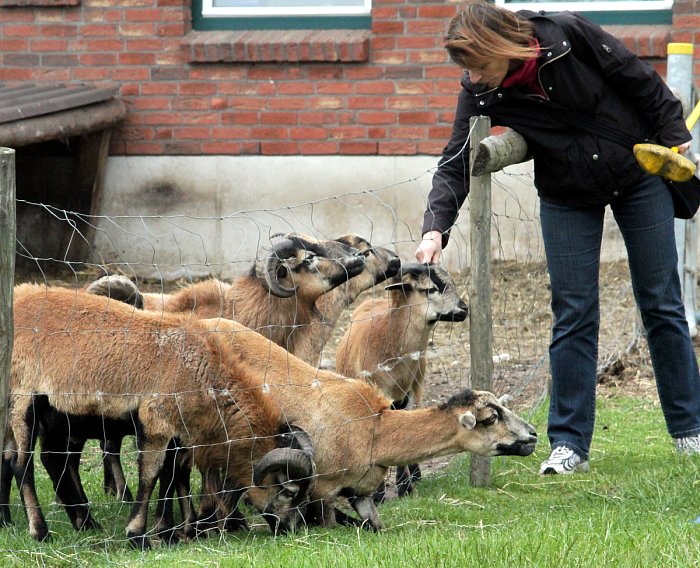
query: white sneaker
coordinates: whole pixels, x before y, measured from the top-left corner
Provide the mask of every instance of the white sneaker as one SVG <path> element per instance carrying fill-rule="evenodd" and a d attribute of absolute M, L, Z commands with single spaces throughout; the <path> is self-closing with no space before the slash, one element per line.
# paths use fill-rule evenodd
<path fill-rule="evenodd" d="M 557 446 L 552 451 L 550 457 L 542 463 L 539 472 L 542 475 L 559 474 L 569 475 L 577 471 L 587 472 L 589 468 L 588 461 L 585 461 L 571 449 L 565 446 Z"/>
<path fill-rule="evenodd" d="M 674 438 L 674 442 L 676 449 L 679 454 L 700 454 L 700 435 L 696 435 L 692 436 L 679 438 Z"/>

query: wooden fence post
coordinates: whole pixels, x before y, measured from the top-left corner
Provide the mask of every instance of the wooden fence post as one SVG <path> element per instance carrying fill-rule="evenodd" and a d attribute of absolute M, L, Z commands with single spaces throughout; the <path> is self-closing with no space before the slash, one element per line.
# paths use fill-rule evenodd
<path fill-rule="evenodd" d="M 493 359 L 493 337 L 491 303 L 492 288 L 491 269 L 491 177 L 490 173 L 478 176 L 471 175 L 473 164 L 482 140 L 490 135 L 490 117 L 480 116 L 470 118 L 470 193 L 469 198 L 471 263 L 469 293 L 470 315 L 470 342 L 471 382 L 474 389 L 492 391 Z M 470 469 L 470 482 L 472 486 L 482 487 L 490 484 L 491 458 L 472 455 Z"/>
<path fill-rule="evenodd" d="M 0 309 L 0 454 L 4 446 L 5 425 L 7 418 L 7 408 L 14 334 L 13 317 L 13 297 L 15 254 L 16 230 L 15 199 L 16 188 L 15 149 L 0 147 L 0 294 L 1 298 Z"/>

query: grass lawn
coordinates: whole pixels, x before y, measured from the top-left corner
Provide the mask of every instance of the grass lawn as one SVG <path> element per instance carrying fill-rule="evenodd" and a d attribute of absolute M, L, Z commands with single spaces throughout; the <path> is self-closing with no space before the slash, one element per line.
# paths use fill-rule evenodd
<path fill-rule="evenodd" d="M 687 567 L 700 565 L 700 525 L 693 522 L 700 514 L 700 458 L 679 457 L 675 453 L 656 402 L 620 396 L 600 400 L 589 473 L 567 477 L 538 477 L 539 462 L 548 455 L 545 427 L 546 409 L 540 408 L 531 419 L 540 434 L 540 443 L 534 457 L 494 459 L 491 487 L 477 489 L 469 487 L 468 457 L 458 458 L 447 472 L 423 479 L 411 498 L 390 501 L 379 508 L 386 528 L 380 535 L 352 528 L 306 530 L 291 536 L 273 538 L 258 517 L 251 517 L 255 528 L 248 533 L 209 538 L 171 547 L 157 547 L 145 553 L 130 550 L 123 533 L 129 508 L 101 494 L 101 469 L 96 457 L 82 468 L 87 493 L 95 500 L 95 516 L 103 525 L 103 530 L 74 533 L 60 507 L 52 502 L 52 493 L 41 466 L 37 467 L 42 502 L 53 535 L 50 543 L 37 543 L 27 536 L 26 519 L 13 490 L 12 509 L 16 525 L 0 529 L 0 566 L 174 566 L 374 567 L 381 566 L 426 568 L 452 566 L 463 568 L 587 566 L 598 567 Z M 135 488 L 136 480 L 131 469 L 130 484 Z"/>

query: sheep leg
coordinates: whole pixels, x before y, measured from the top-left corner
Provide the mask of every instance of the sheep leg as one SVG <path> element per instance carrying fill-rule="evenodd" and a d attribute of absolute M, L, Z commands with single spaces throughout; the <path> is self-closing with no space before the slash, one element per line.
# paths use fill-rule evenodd
<path fill-rule="evenodd" d="M 412 464 L 407 466 L 398 466 L 396 469 L 396 483 L 398 496 L 403 497 L 409 495 L 413 492 L 415 483 L 420 480 L 422 476 L 420 469 L 419 464 Z"/>
<path fill-rule="evenodd" d="M 337 525 L 336 516 L 336 509 L 333 502 L 325 499 L 319 499 L 309 502 L 307 507 L 305 519 L 307 526 L 322 526 L 327 528 L 331 528 Z M 342 511 L 340 516 L 342 520 Z"/>
<path fill-rule="evenodd" d="M 86 440 L 82 438 L 67 438 L 68 430 L 65 431 L 65 437 L 61 435 L 63 433 L 58 424 L 52 424 L 53 428 L 50 434 L 43 427 L 41 437 L 41 460 L 52 482 L 57 499 L 62 504 L 71 523 L 76 530 L 99 529 L 100 526 L 91 515 L 89 501 L 84 491 L 79 472 L 80 458 Z M 68 444 L 67 453 L 65 447 L 59 440 Z"/>
<path fill-rule="evenodd" d="M 382 481 L 373 494 L 372 497 L 375 504 L 380 504 L 384 502 L 386 497 L 386 482 Z"/>
<path fill-rule="evenodd" d="M 396 471 L 396 483 L 397 493 L 399 497 L 403 497 L 409 495 L 413 492 L 412 478 L 407 466 L 397 466 Z"/>
<path fill-rule="evenodd" d="M 153 532 L 170 544 L 175 544 L 179 541 L 175 531 L 174 513 L 173 509 L 175 453 L 176 452 L 172 439 L 166 451 L 164 463 L 158 476 L 159 488 L 158 498 L 154 516 L 155 524 Z"/>
<path fill-rule="evenodd" d="M 114 437 L 100 440 L 100 446 L 103 452 L 103 488 L 106 494 L 112 494 L 122 501 L 131 502 L 133 499 L 132 494 L 127 484 L 120 458 L 120 453 L 123 440 L 123 437 Z"/>
<path fill-rule="evenodd" d="M 241 512 L 238 506 L 240 501 L 246 491 L 232 486 L 225 480 L 221 485 L 222 491 L 217 494 L 218 510 L 223 512 L 223 529 L 228 532 L 234 532 L 242 530 L 249 530 L 249 526 L 245 517 Z"/>
<path fill-rule="evenodd" d="M 218 520 L 217 509 L 217 502 L 215 498 L 215 482 L 211 470 L 201 471 L 201 495 L 196 524 L 197 533 L 204 533 L 217 527 Z"/>
<path fill-rule="evenodd" d="M 175 487 L 178 497 L 181 513 L 183 520 L 183 533 L 186 538 L 193 538 L 196 534 L 196 528 L 197 515 L 192 501 L 192 497 L 190 481 L 192 468 L 191 464 L 192 460 L 192 452 L 188 449 L 180 447 L 175 459 L 174 476 L 176 482 Z"/>
<path fill-rule="evenodd" d="M 159 475 L 159 496 L 155 513 L 156 524 L 153 531 L 171 544 L 175 544 L 179 539 L 175 529 L 174 512 L 173 508 L 174 502 L 173 495 L 177 493 L 183 520 L 183 535 L 187 538 L 194 536 L 194 528 L 196 517 L 191 500 L 189 453 L 186 449 L 178 447 L 178 442 L 172 439 L 168 446 L 163 467 Z"/>
<path fill-rule="evenodd" d="M 14 465 L 14 475 L 27 516 L 30 536 L 36 540 L 43 541 L 49 539 L 49 531 L 41 509 L 35 485 L 33 452 L 37 437 L 36 408 L 37 402 L 36 397 L 32 397 L 22 412 L 19 403 L 14 410 L 18 414 L 13 417 L 12 429 L 14 433 L 17 450 L 17 455 Z"/>
<path fill-rule="evenodd" d="M 348 499 L 353 508 L 361 518 L 364 526 L 378 532 L 383 528 L 380 518 L 373 499 L 371 496 L 365 496 L 361 497 L 352 497 Z"/>
<path fill-rule="evenodd" d="M 6 526 L 12 524 L 10 509 L 9 505 L 14 463 L 16 460 L 16 449 L 13 441 L 7 440 L 0 465 L 0 526 Z"/>
<path fill-rule="evenodd" d="M 148 515 L 149 502 L 159 474 L 163 465 L 167 448 L 170 441 L 170 436 L 155 435 L 142 440 L 137 437 L 137 446 L 139 451 L 138 462 L 139 481 L 136 499 L 133 506 L 126 529 L 126 535 L 131 544 L 135 548 L 142 550 L 150 548 L 150 541 L 146 534 Z"/>
<path fill-rule="evenodd" d="M 243 494 L 242 490 L 226 488 L 226 482 L 222 480 L 213 471 L 202 472 L 202 496 L 200 502 L 197 524 L 197 532 L 202 533 L 217 528 L 220 521 L 223 517 L 223 529 L 228 532 L 235 532 L 241 530 L 250 530 L 246 519 L 238 508 L 238 504 Z"/>
<path fill-rule="evenodd" d="M 336 523 L 342 526 L 361 526 L 364 524 L 361 520 L 351 516 L 347 514 L 341 510 L 336 508 L 335 511 L 335 515 Z"/>

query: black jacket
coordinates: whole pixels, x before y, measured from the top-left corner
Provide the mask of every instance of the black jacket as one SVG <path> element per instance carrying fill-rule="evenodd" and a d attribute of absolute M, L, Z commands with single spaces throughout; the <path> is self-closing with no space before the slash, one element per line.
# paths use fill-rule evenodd
<path fill-rule="evenodd" d="M 641 142 L 650 140 L 666 146 L 679 145 L 692 139 L 683 121 L 681 103 L 675 98 L 655 71 L 597 25 L 574 13 L 566 12 L 545 16 L 529 11 L 520 11 L 520 15 L 532 21 L 541 48 L 538 77 L 546 97 L 520 91 L 518 87 L 490 88 L 472 84 L 466 72 L 463 77 L 451 138 L 444 150 L 432 183 L 422 233 L 432 230 L 443 232 L 443 245 L 447 244 L 447 236 L 469 191 L 467 135 L 471 116 L 489 115 L 492 126 L 508 126 L 524 137 L 534 161 L 535 186 L 541 200 L 573 207 L 605 205 L 631 189 L 645 174 L 637 164 L 631 148 L 569 126 L 555 116 L 552 106 L 562 106 L 606 124 Z"/>

